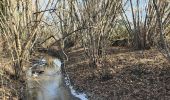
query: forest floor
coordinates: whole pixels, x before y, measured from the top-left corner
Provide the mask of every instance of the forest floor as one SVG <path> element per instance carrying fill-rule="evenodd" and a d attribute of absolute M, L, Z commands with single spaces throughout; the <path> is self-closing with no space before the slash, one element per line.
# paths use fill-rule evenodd
<path fill-rule="evenodd" d="M 120 47 L 110 47 L 107 52 L 106 60 L 99 61 L 97 69 L 89 66 L 89 59 L 86 57 L 82 48 L 74 49 L 67 53 L 70 59 L 66 63 L 66 71 L 69 76 L 71 83 L 74 87 L 74 88 L 80 92 L 86 92 L 90 100 L 170 100 L 170 64 L 166 59 L 159 51 L 155 49 L 145 50 L 144 52 L 140 51 L 133 51 L 126 48 Z M 23 92 L 24 87 L 22 79 L 20 82 L 12 79 L 10 73 L 14 73 L 10 70 L 13 68 L 6 66 L 7 69 L 0 69 L 0 75 L 0 79 L 5 81 L 1 81 L 0 85 L 0 99 L 12 99 L 17 100 L 17 96 L 19 92 Z M 1 55 L 0 60 L 0 65 L 2 66 L 9 65 L 10 61 Z M 5 74 L 1 72 L 4 70 L 10 71 Z M 8 97 L 6 98 L 1 98 L 2 97 Z"/>
<path fill-rule="evenodd" d="M 82 48 L 71 50 L 73 51 L 68 53 L 69 59 L 69 60 L 66 64 L 66 70 L 68 75 L 69 75 L 71 82 L 75 89 L 76 89 L 81 92 L 81 91 L 86 92 L 90 100 L 170 100 L 170 65 L 168 61 L 166 59 L 158 50 L 154 49 L 146 50 L 142 53 L 142 51 L 135 51 L 127 50 L 127 48 L 112 47 L 110 48 L 109 48 L 107 52 L 107 56 L 105 60 L 101 60 L 98 67 L 94 68 L 89 66 L 89 60 L 84 54 L 84 52 Z"/>
<path fill-rule="evenodd" d="M 25 85 L 25 80 L 15 80 L 14 76 L 14 72 L 12 66 L 12 62 L 8 57 L 7 58 L 5 54 L 0 54 L 0 100 L 18 100 L 19 98 L 23 98 L 24 89 Z"/>

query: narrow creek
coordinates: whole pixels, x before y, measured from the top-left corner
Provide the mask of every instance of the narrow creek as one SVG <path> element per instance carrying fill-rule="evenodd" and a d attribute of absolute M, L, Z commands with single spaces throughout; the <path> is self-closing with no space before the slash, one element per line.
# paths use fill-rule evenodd
<path fill-rule="evenodd" d="M 46 60 L 44 59 L 40 60 L 33 65 L 32 67 L 27 70 L 27 84 L 26 99 L 29 100 L 88 100 L 86 94 L 82 93 L 79 93 L 73 89 L 73 87 L 70 83 L 70 81 L 68 75 L 64 76 L 61 71 L 62 64 L 60 60 L 56 58 L 57 59 L 53 59 L 53 65 L 49 67 L 45 67 L 46 65 Z"/>

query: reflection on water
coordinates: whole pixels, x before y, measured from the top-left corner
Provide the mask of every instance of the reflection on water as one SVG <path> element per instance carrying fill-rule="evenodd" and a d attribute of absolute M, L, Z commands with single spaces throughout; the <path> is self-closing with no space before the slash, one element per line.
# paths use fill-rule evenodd
<path fill-rule="evenodd" d="M 61 61 L 58 59 L 54 59 L 54 67 L 46 68 L 44 69 L 42 74 L 36 75 L 32 74 L 32 73 L 31 69 L 28 70 L 27 75 L 27 83 L 28 91 L 27 100 L 88 100 L 85 97 L 86 95 L 77 94 L 75 90 L 73 89 L 71 85 L 67 84 L 70 87 L 69 88 L 66 86 L 61 73 Z M 69 80 L 67 80 L 67 82 L 68 84 Z"/>

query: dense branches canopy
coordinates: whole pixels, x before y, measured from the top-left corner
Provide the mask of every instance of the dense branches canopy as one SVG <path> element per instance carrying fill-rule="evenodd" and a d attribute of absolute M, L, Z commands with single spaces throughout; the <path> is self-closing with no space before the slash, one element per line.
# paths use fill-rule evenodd
<path fill-rule="evenodd" d="M 97 66 L 98 61 L 100 58 L 105 59 L 106 55 L 106 50 L 108 46 L 112 44 L 112 41 L 119 39 L 124 39 L 124 43 L 127 42 L 127 46 L 136 49 L 148 49 L 154 46 L 161 48 L 168 54 L 168 44 L 170 21 L 169 17 L 170 15 L 170 5 L 168 1 L 164 0 L 26 0 L 28 1 L 20 0 L 11 0 L 7 1 L 5 0 L 0 1 L 1 10 L 0 16 L 1 39 L 3 46 L 3 51 L 10 55 L 11 59 L 14 63 L 14 67 L 15 71 L 18 76 L 23 73 L 18 73 L 18 70 L 23 70 L 23 62 L 28 61 L 32 53 L 39 47 L 48 48 L 52 47 L 54 45 L 59 45 L 58 47 L 63 50 L 67 50 L 71 46 L 83 47 L 86 55 L 90 60 L 93 65 Z"/>

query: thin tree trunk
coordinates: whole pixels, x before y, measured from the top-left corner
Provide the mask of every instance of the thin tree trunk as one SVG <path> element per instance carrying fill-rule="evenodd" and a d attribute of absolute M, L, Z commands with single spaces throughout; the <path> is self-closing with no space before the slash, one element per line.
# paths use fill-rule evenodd
<path fill-rule="evenodd" d="M 163 35 L 164 33 L 164 31 L 161 18 L 160 12 L 156 3 L 156 0 L 153 0 L 153 2 L 156 12 L 158 24 L 160 37 L 161 43 L 162 45 L 163 43 L 163 48 L 165 51 L 168 59 L 170 62 L 170 55 L 169 50 Z"/>

